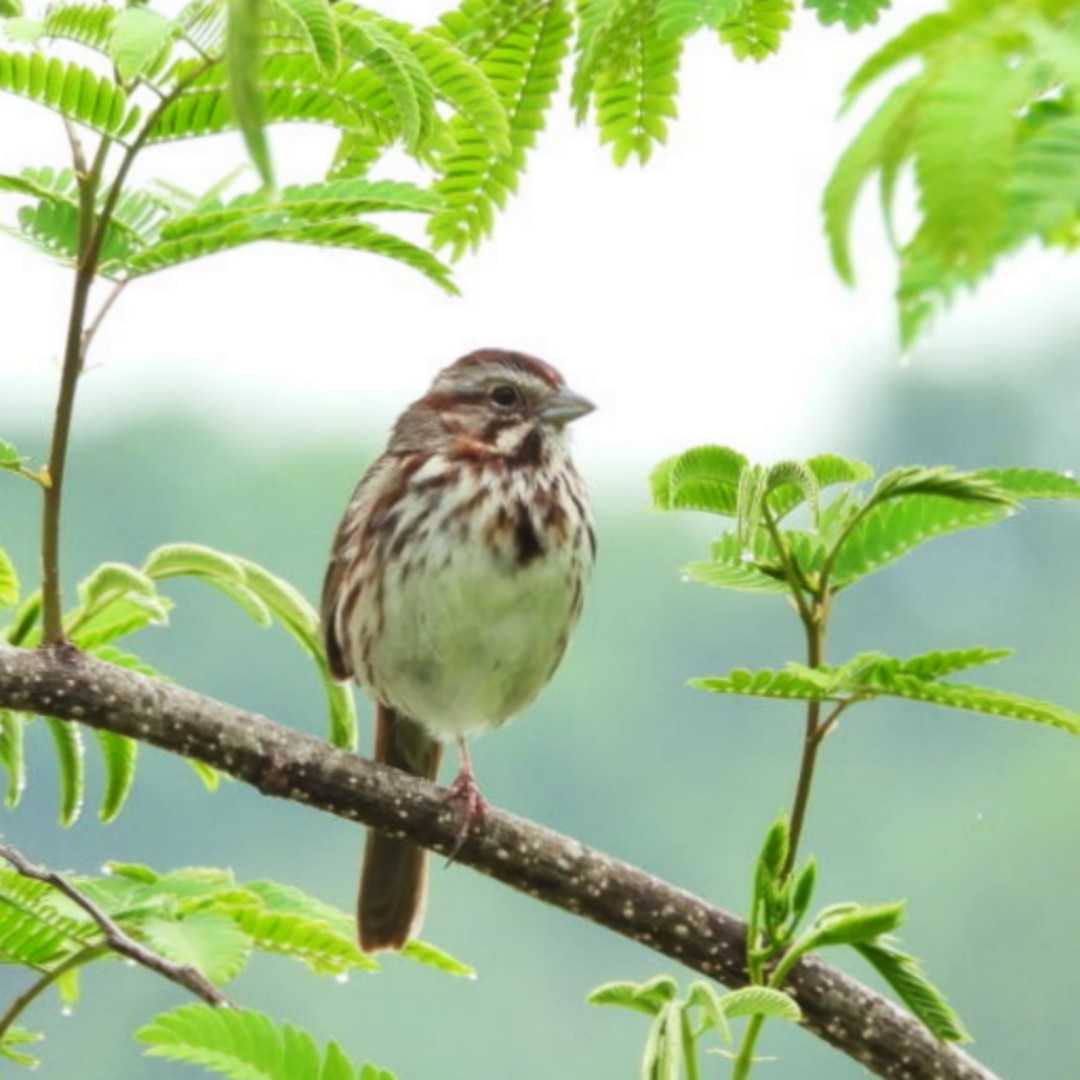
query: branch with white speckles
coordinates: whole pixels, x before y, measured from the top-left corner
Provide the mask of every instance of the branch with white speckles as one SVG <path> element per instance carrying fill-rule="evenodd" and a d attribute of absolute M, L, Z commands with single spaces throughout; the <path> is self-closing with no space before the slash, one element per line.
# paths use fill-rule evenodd
<path fill-rule="evenodd" d="M 316 738 L 216 700 L 87 657 L 68 647 L 27 651 L 0 644 L 0 706 L 74 720 L 200 760 L 268 794 L 407 837 L 435 851 L 449 852 L 458 835 L 455 816 L 433 784 L 334 748 Z M 591 920 L 731 987 L 745 985 L 743 921 L 643 871 L 540 826 L 494 808 L 484 831 L 467 839 L 456 860 L 545 902 Z M 871 1073 L 893 1080 L 998 1080 L 993 1073 L 953 1046 L 939 1042 L 911 1016 L 862 984 L 811 956 L 797 965 L 786 987 L 803 1007 L 806 1028 L 865 1066 Z"/>

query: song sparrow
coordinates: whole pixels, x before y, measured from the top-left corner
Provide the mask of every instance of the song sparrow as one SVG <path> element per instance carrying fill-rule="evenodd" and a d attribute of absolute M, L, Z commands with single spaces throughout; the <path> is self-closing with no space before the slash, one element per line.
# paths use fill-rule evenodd
<path fill-rule="evenodd" d="M 593 565 L 595 541 L 587 495 L 566 449 L 564 426 L 594 407 L 566 388 L 562 376 L 549 364 L 520 353 L 485 348 L 466 356 L 440 372 L 426 396 L 411 405 L 397 421 L 387 448 L 360 481 L 337 532 L 323 592 L 323 625 L 328 662 L 335 678 L 354 678 L 370 690 L 377 704 L 375 759 L 428 779 L 436 778 L 443 740 L 457 739 L 460 767 L 450 795 L 463 803 L 462 840 L 484 809 L 471 769 L 464 734 L 500 725 L 524 708 L 555 672 L 581 608 L 583 588 Z M 358 909 L 359 940 L 365 951 L 399 948 L 418 931 L 425 895 L 425 855 L 415 844 L 371 830 L 366 841 Z"/>

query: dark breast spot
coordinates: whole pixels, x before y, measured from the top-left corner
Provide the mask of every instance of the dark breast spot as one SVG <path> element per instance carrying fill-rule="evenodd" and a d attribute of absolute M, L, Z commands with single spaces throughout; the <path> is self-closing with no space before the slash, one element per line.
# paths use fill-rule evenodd
<path fill-rule="evenodd" d="M 533 426 L 523 438 L 515 450 L 507 456 L 509 462 L 512 466 L 521 467 L 539 467 L 544 460 L 545 452 L 544 435 L 539 426 Z"/>
<path fill-rule="evenodd" d="M 529 508 L 524 502 L 519 502 L 514 532 L 514 542 L 517 565 L 526 566 L 544 554 L 543 546 L 535 528 Z"/>

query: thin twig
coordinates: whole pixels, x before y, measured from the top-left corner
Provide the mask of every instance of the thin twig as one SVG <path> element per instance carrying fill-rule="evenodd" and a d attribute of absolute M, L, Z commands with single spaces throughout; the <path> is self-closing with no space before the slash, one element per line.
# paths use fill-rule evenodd
<path fill-rule="evenodd" d="M 86 912 L 101 930 L 110 949 L 178 984 L 212 1006 L 231 1007 L 231 1002 L 193 966 L 177 964 L 168 960 L 144 946 L 129 935 L 105 912 L 57 872 L 36 867 L 25 859 L 16 849 L 7 844 L 0 844 L 0 856 L 24 877 L 46 883 L 67 897 Z"/>
<path fill-rule="evenodd" d="M 85 153 L 73 122 L 65 116 L 63 122 L 70 145 L 75 172 L 80 181 L 84 181 L 88 173 L 88 168 Z"/>
<path fill-rule="evenodd" d="M 118 280 L 93 319 L 87 326 L 83 333 L 82 340 L 82 350 L 84 359 L 97 332 L 103 320 L 110 310 L 131 279 L 126 277 Z"/>

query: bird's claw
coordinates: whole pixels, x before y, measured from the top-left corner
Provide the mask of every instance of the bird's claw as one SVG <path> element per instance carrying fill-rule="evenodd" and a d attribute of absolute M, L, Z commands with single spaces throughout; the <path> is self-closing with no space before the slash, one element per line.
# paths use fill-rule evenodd
<path fill-rule="evenodd" d="M 452 802 L 460 804 L 460 820 L 455 842 L 447 857 L 447 866 L 454 862 L 474 826 L 483 827 L 489 819 L 489 809 L 471 772 L 464 769 L 459 772 L 442 797 L 444 802 Z"/>

